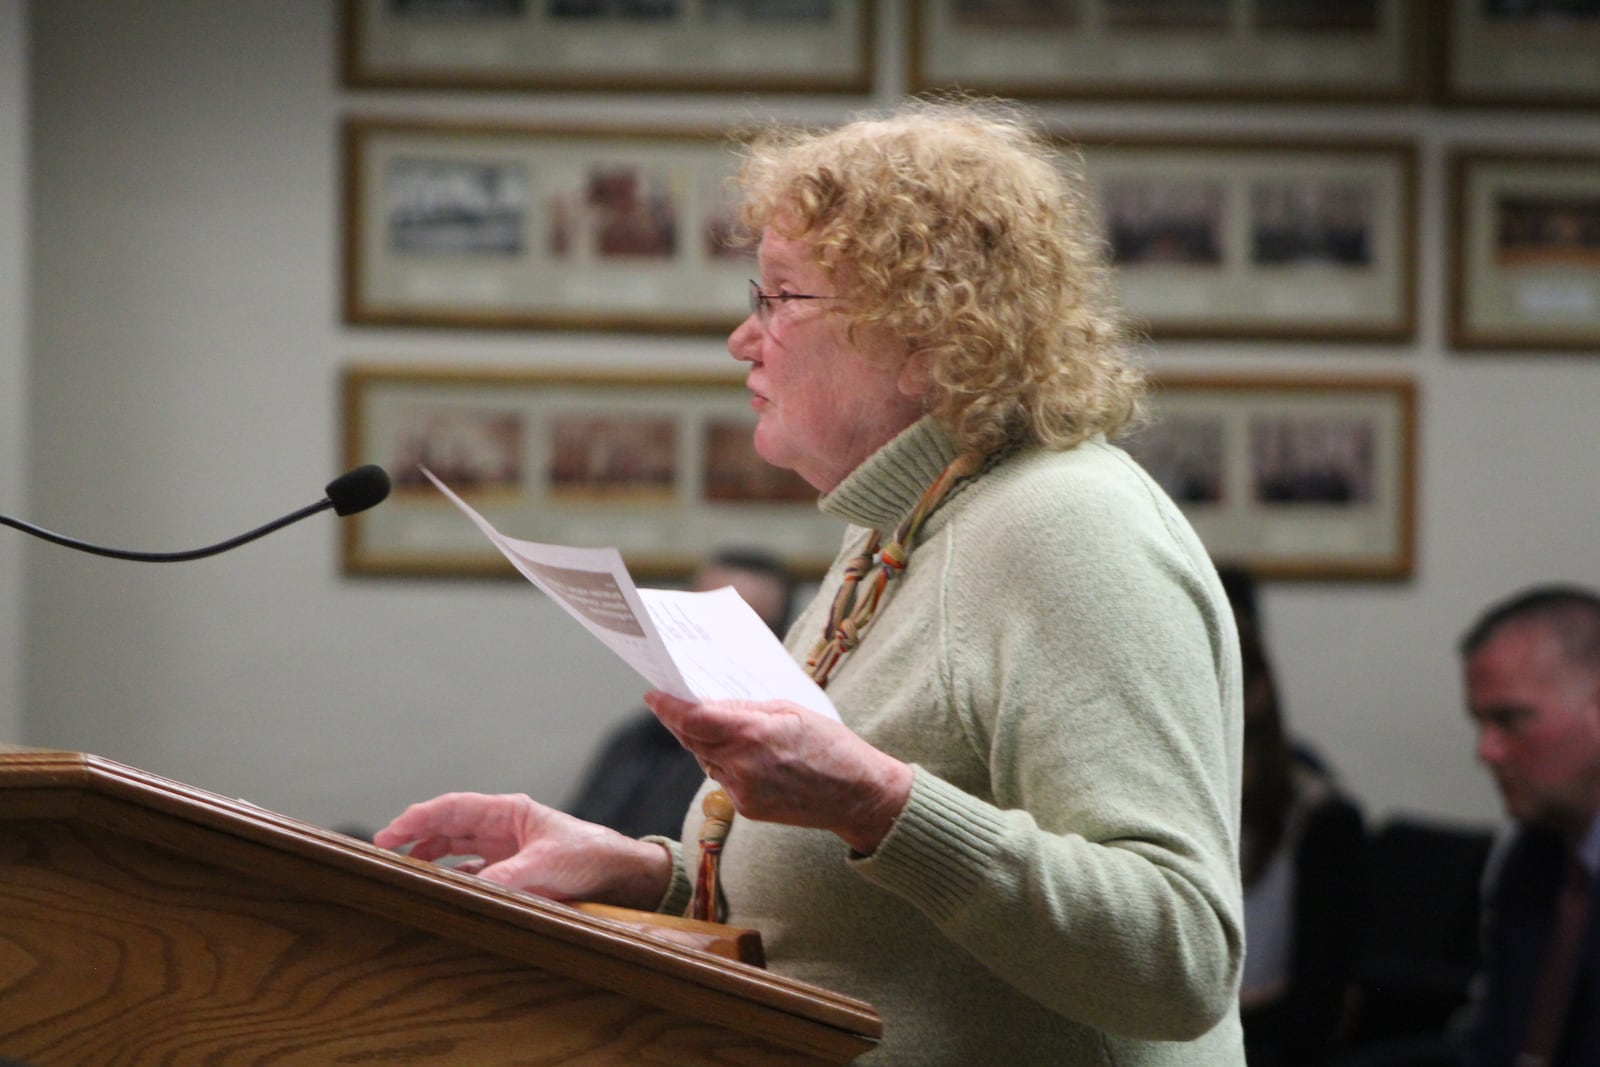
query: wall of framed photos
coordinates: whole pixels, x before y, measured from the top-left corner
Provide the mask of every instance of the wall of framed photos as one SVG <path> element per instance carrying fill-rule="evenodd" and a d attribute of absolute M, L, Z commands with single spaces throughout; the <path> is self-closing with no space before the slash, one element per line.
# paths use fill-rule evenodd
<path fill-rule="evenodd" d="M 1165 464 L 1196 510 L 1214 506 L 1217 483 L 1248 507 L 1191 513 L 1268 574 L 1264 606 L 1293 724 L 1336 765 L 1371 808 L 1494 820 L 1495 793 L 1474 764 L 1450 647 L 1478 607 L 1530 581 L 1599 583 L 1600 474 L 1585 459 L 1600 382 L 1594 246 L 1564 221 L 1593 211 L 1597 118 L 1592 26 L 1414 25 L 1399 0 L 1352 6 L 1376 21 L 1290 28 L 1257 24 L 1246 0 L 1228 0 L 1224 25 L 1130 26 L 1101 1 L 1062 4 L 1093 16 L 1074 27 L 956 26 L 954 5 L 895 1 L 767 4 L 824 21 L 815 34 L 711 30 L 701 86 L 660 65 L 672 28 L 605 25 L 630 77 L 555 85 L 486 26 L 549 4 L 439 3 L 477 21 L 446 41 L 436 20 L 387 39 L 388 72 L 352 76 L 348 12 L 338 0 L 140 0 L 120 5 L 31 4 L 13 85 L 25 85 L 26 261 L 27 498 L 3 509 L 103 541 L 168 549 L 208 543 L 306 503 L 363 448 L 396 451 L 424 408 L 489 463 L 513 440 L 551 443 L 589 425 L 625 441 L 693 441 L 696 460 L 626 485 L 565 484 L 548 512 L 518 511 L 517 463 L 493 466 L 504 514 L 599 537 L 617 506 L 693 492 L 691 517 L 785 513 L 781 487 L 708 491 L 714 429 L 739 381 L 719 334 L 740 308 L 745 274 L 718 258 L 704 144 L 753 119 L 832 122 L 954 73 L 976 83 L 1007 67 L 1028 104 L 1103 176 L 1127 284 L 1150 328 L 1149 356 L 1184 454 L 1208 459 L 1201 471 Z M 559 803 L 604 729 L 636 706 L 640 683 L 516 576 L 487 577 L 448 524 L 414 495 L 376 528 L 303 524 L 224 557 L 168 570 L 93 560 L 40 544 L 17 549 L 27 580 L 11 597 L 23 653 L 16 692 L 28 743 L 87 750 L 326 824 L 378 824 L 411 800 L 450 788 L 526 791 Z M 1072 85 L 1033 46 L 1046 33 L 1090 33 L 1107 65 Z M 1333 480 L 1276 477 L 1281 458 L 1331 439 L 1345 466 Z M 621 425 L 601 416 L 645 409 L 685 379 L 693 402 Z M 765 42 L 773 84 L 729 87 L 751 73 L 751 42 Z M 554 377 L 592 417 L 551 419 Z M 681 550 L 644 525 L 628 529 L 652 560 Z M 491 60 L 509 69 L 450 85 L 450 67 Z M 1486 48 L 1506 72 L 1500 87 L 1449 79 L 1488 69 Z M 827 38 L 837 69 L 812 72 L 807 50 Z M 484 403 L 484 381 L 506 381 L 511 404 Z M 404 164 L 375 174 L 354 164 L 381 156 Z M 1172 441 L 1154 440 L 1147 462 L 1166 464 Z M 764 5 L 710 4 L 732 20 Z M 1253 85 L 1218 77 L 1248 68 Z"/>
<path fill-rule="evenodd" d="M 1600 155 L 1504 155 L 1482 146 L 1446 145 L 1446 176 L 1419 170 L 1420 138 L 1375 131 L 1370 118 L 1325 132 L 1217 133 L 1211 124 L 1167 123 L 1160 134 L 1131 128 L 1153 104 L 1200 101 L 1242 118 L 1292 101 L 1297 118 L 1342 106 L 1456 109 L 1483 97 L 1485 63 L 1528 105 L 1567 108 L 1600 102 L 1600 70 L 1584 76 L 1585 42 L 1600 42 L 1600 20 L 1522 8 L 1500 15 L 1377 0 L 1359 5 L 1019 3 L 657 5 L 606 10 L 490 3 L 389 6 L 370 0 L 345 0 L 341 25 L 342 82 L 348 90 L 539 93 L 578 85 L 567 60 L 603 40 L 630 40 L 634 59 L 625 75 L 584 74 L 584 87 L 620 93 L 726 91 L 740 56 L 782 37 L 789 45 L 772 59 L 824 51 L 841 65 L 795 64 L 776 91 L 849 94 L 888 84 L 872 34 L 901 43 L 902 89 L 1011 95 L 1047 110 L 1094 102 L 1128 118 L 1123 127 L 1102 131 L 1051 118 L 1058 135 L 1081 148 L 1128 305 L 1155 341 L 1413 344 L 1421 326 L 1417 238 L 1422 200 L 1450 204 L 1448 339 L 1454 348 L 1584 349 L 1600 345 Z M 345 322 L 487 329 L 726 333 L 743 314 L 737 287 L 750 262 L 718 241 L 728 226 L 729 129 L 481 121 L 465 106 L 454 119 L 348 116 L 343 124 Z M 1241 466 L 1336 464 L 1341 484 L 1380 484 L 1380 455 L 1396 456 L 1388 499 L 1266 500 L 1264 476 L 1236 480 L 1243 500 L 1184 499 L 1213 552 L 1277 578 L 1408 578 L 1413 570 L 1414 419 L 1387 424 L 1270 409 L 1207 427 L 1241 451 Z M 1545 83 L 1524 69 L 1534 47 L 1569 57 Z M 715 61 L 684 68 L 679 42 L 694 35 Z M 523 499 L 538 500 L 542 472 L 530 462 Z"/>

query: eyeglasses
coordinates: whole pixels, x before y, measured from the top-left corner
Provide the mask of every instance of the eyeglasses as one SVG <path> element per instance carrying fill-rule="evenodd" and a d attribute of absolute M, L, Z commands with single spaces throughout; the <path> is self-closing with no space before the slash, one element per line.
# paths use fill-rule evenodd
<path fill-rule="evenodd" d="M 795 300 L 828 300 L 841 299 L 840 297 L 782 292 L 772 293 L 766 291 L 752 278 L 749 282 L 749 301 L 750 311 L 756 316 L 759 323 L 764 327 L 769 323 L 773 302 L 783 302 Z"/>

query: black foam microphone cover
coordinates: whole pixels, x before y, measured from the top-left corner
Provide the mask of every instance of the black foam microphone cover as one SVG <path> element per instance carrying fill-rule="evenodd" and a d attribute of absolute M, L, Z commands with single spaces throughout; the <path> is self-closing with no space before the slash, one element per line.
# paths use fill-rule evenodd
<path fill-rule="evenodd" d="M 326 495 L 338 516 L 346 516 L 369 509 L 386 499 L 391 489 L 390 477 L 382 467 L 369 464 L 351 470 L 337 477 L 326 486 Z"/>

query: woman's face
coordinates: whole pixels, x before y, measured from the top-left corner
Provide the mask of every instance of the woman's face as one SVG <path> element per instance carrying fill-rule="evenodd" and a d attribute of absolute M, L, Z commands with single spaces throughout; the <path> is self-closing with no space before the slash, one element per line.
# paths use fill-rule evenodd
<path fill-rule="evenodd" d="M 749 364 L 747 383 L 758 419 L 754 440 L 757 452 L 771 464 L 793 470 L 822 493 L 830 491 L 865 458 L 919 418 L 923 412 L 923 381 L 910 365 L 900 340 L 883 328 L 859 329 L 852 343 L 842 300 L 772 300 L 764 325 L 754 312 L 730 335 L 728 346 L 733 358 Z M 761 240 L 758 257 L 760 286 L 764 292 L 833 297 L 841 295 L 817 264 L 805 242 L 788 240 L 768 229 Z M 848 270 L 835 275 L 848 279 Z"/>

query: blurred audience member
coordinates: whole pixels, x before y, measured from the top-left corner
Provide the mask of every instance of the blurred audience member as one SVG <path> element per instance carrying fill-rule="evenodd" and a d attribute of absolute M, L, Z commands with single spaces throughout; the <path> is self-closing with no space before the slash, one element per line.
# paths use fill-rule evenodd
<path fill-rule="evenodd" d="M 655 715 L 642 708 L 607 736 L 566 809 L 572 814 L 634 837 L 655 835 L 678 838 L 692 798 L 706 779 L 699 765 Z M 694 575 L 690 587 L 701 592 L 730 585 L 781 638 L 790 614 L 796 579 L 783 563 L 762 552 L 730 549 L 715 553 Z"/>
<path fill-rule="evenodd" d="M 1546 586 L 1529 589 L 1489 608 L 1460 641 L 1468 712 L 1477 729 L 1477 757 L 1491 773 L 1516 829 L 1487 888 L 1483 974 L 1461 1061 L 1468 1067 L 1594 1067 L 1600 1063 L 1600 919 L 1596 898 L 1600 872 L 1600 595 L 1585 588 Z"/>
<path fill-rule="evenodd" d="M 1240 998 L 1249 1067 L 1314 1067 L 1325 1062 L 1342 1035 L 1351 1005 L 1354 969 L 1361 943 L 1365 912 L 1365 828 L 1359 807 L 1344 794 L 1320 761 L 1299 754 L 1290 742 L 1264 640 L 1252 575 L 1234 566 L 1219 568 L 1234 609 L 1239 632 L 1244 679 L 1244 743 L 1241 866 L 1245 902 L 1246 954 Z"/>

